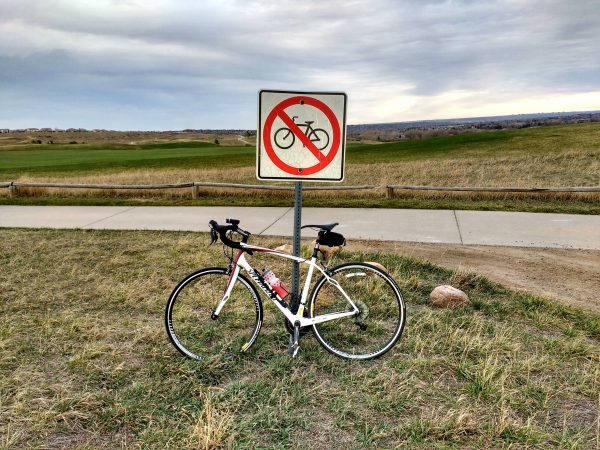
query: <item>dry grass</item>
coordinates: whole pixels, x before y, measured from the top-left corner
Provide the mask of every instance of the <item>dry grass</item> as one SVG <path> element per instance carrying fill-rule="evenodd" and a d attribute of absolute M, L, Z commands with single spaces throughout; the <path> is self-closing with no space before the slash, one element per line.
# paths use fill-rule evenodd
<path fill-rule="evenodd" d="M 366 179 L 374 179 L 383 184 L 483 187 L 551 187 L 597 185 L 600 181 L 600 157 L 597 151 L 566 151 L 557 153 L 537 154 L 528 155 L 524 154 L 488 157 L 467 157 L 445 159 L 436 163 L 429 160 L 407 161 L 378 164 L 367 164 L 355 165 L 348 168 L 348 184 L 357 184 Z"/>
<path fill-rule="evenodd" d="M 440 186 L 489 187 L 516 187 L 520 188 L 600 185 L 600 158 L 597 151 L 587 150 L 570 150 L 552 153 L 514 154 L 485 158 L 480 155 L 476 156 L 446 159 L 436 162 L 424 160 L 348 165 L 344 185 L 374 184 L 382 186 L 388 184 Z M 42 181 L 60 183 L 105 184 L 151 184 L 205 181 L 256 184 L 255 167 L 243 167 L 232 170 L 222 170 L 218 168 L 187 169 L 183 168 L 157 169 L 133 169 L 122 171 L 85 174 L 37 175 L 22 174 L 16 181 Z M 395 191 L 398 199 L 429 199 L 473 201 L 514 200 L 569 201 L 600 202 L 600 193 L 484 193 L 413 191 Z M 190 189 L 150 191 L 138 190 L 110 190 L 19 188 L 19 195 L 26 197 L 46 196 L 57 197 L 145 199 L 191 199 Z M 201 188 L 201 197 L 231 197 L 258 199 L 289 199 L 293 196 L 292 192 L 228 189 Z M 306 198 L 325 199 L 384 199 L 385 189 L 354 191 L 305 191 Z M 0 190 L 0 195 L 8 196 L 8 189 Z"/>
<path fill-rule="evenodd" d="M 206 247 L 208 236 L 194 233 L 0 230 L 0 298 L 3 306 L 0 318 L 0 445 L 9 448 L 275 448 L 595 448 L 600 438 L 598 393 L 600 389 L 600 317 L 558 305 L 528 294 L 510 292 L 466 270 L 456 274 L 424 262 L 382 253 L 342 253 L 335 261 L 358 259 L 376 261 L 385 266 L 403 287 L 409 309 L 405 334 L 389 355 L 373 362 L 349 363 L 327 354 L 309 334 L 302 340 L 299 360 L 291 360 L 286 353 L 287 338 L 274 307 L 266 305 L 264 327 L 254 349 L 243 357 L 203 364 L 183 359 L 167 341 L 162 318 L 164 302 L 178 278 L 200 266 L 225 264 L 220 247 Z M 451 311 L 428 308 L 424 302 L 433 285 L 452 283 L 463 285 L 473 302 L 470 308 Z M 285 282 L 291 271 L 274 260 L 255 257 L 257 266 L 270 266 Z M 257 243 L 274 247 L 285 241 L 262 239 Z"/>
<path fill-rule="evenodd" d="M 224 411 L 220 411 L 214 400 L 213 394 L 209 392 L 208 394 L 204 394 L 202 399 L 204 406 L 191 430 L 190 438 L 186 443 L 186 447 L 195 449 L 208 450 L 225 447 L 227 444 L 231 444 L 232 440 L 226 440 L 229 437 L 231 425 L 233 418 L 231 414 Z"/>

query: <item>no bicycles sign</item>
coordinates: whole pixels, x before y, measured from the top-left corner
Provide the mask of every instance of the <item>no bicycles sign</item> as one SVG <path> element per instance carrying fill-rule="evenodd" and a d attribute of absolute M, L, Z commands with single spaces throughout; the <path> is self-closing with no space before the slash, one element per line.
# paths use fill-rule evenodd
<path fill-rule="evenodd" d="M 259 116 L 257 136 L 257 178 L 263 180 L 281 180 L 342 181 L 344 177 L 344 167 L 346 124 L 346 93 L 287 92 L 262 89 L 259 93 Z"/>

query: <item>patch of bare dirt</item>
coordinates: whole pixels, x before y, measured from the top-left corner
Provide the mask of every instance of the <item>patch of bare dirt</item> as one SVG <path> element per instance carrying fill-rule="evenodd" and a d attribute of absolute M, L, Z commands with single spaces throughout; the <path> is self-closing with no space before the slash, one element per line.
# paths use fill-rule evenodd
<path fill-rule="evenodd" d="M 350 249 L 369 250 L 379 249 L 430 261 L 435 264 L 454 269 L 461 269 L 476 272 L 509 288 L 525 290 L 546 297 L 553 298 L 561 302 L 600 313 L 600 250 L 559 249 L 463 245 L 398 242 L 350 242 Z"/>

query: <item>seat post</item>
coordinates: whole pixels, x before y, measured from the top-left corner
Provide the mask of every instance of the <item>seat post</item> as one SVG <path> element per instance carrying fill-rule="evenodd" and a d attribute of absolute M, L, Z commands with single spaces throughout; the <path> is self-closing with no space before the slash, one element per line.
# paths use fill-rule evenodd
<path fill-rule="evenodd" d="M 317 238 L 313 249 L 313 253 L 312 257 L 315 258 L 317 257 L 320 249 L 320 245 Z"/>

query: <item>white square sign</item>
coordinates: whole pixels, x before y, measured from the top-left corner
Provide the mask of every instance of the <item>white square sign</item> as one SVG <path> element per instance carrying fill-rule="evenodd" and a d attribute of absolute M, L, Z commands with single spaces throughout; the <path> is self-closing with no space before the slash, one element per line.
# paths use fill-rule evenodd
<path fill-rule="evenodd" d="M 347 97 L 345 93 L 314 92 L 287 92 L 271 90 L 260 90 L 259 95 L 257 142 L 257 178 L 261 180 L 279 180 L 342 181 L 344 177 L 344 167 L 346 140 L 346 113 Z"/>

